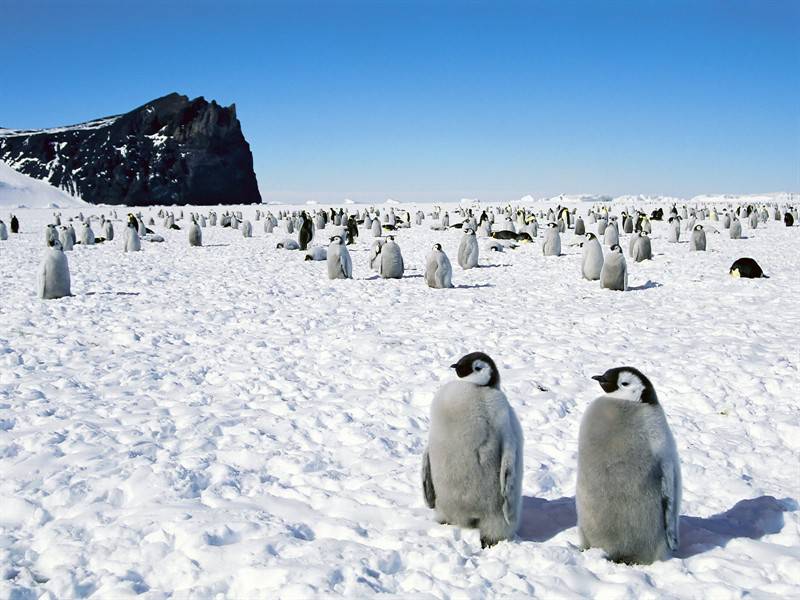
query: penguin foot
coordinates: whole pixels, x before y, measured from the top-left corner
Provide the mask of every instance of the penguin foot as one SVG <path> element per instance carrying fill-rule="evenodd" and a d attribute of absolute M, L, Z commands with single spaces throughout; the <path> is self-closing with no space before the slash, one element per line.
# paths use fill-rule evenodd
<path fill-rule="evenodd" d="M 487 549 L 485 548 L 491 547 L 498 543 L 499 540 L 491 540 L 482 536 L 481 536 L 480 540 L 482 549 Z"/>

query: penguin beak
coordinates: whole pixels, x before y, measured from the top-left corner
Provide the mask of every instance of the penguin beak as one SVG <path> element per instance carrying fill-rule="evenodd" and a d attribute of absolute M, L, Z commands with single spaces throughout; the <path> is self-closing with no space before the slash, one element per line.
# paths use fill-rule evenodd
<path fill-rule="evenodd" d="M 603 383 L 606 381 L 604 375 L 596 375 L 594 376 L 590 377 L 602 384 Z"/>
<path fill-rule="evenodd" d="M 451 363 L 450 368 L 455 369 L 459 366 L 456 364 L 452 364 Z"/>

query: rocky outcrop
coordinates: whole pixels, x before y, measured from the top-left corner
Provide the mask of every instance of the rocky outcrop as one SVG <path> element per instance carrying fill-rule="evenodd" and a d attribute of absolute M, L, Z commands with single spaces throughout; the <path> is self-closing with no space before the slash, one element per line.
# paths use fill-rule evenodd
<path fill-rule="evenodd" d="M 42 180 L 94 204 L 108 204 L 137 206 L 157 204 L 175 205 L 248 204 L 261 202 L 249 146 L 242 133 L 235 106 L 224 107 L 200 97 L 193 100 L 174 93 L 148 103 L 128 113 L 67 127 L 29 131 L 0 129 L 0 159 L 19 172 Z"/>

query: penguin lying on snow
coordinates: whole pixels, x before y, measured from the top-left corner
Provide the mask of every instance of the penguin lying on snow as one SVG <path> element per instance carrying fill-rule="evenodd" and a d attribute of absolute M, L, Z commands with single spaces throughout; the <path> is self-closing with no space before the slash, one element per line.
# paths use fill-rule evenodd
<path fill-rule="evenodd" d="M 729 270 L 730 275 L 737 278 L 766 278 L 761 268 L 755 260 L 747 257 L 743 257 L 736 260 L 731 266 Z"/>
<path fill-rule="evenodd" d="M 576 498 L 579 534 L 582 548 L 599 547 L 606 551 L 610 559 L 616 562 L 648 564 L 666 557 L 669 551 L 677 549 L 679 540 L 679 520 L 681 497 L 681 474 L 678 454 L 672 434 L 651 382 L 637 368 L 621 367 L 608 370 L 602 375 L 593 377 L 607 394 L 594 401 L 586 411 L 580 425 Z"/>
<path fill-rule="evenodd" d="M 500 376 L 494 361 L 485 353 L 475 352 L 465 356 L 452 366 L 460 379 L 443 385 L 432 402 L 429 441 L 423 456 L 422 479 L 424 497 L 428 507 L 434 509 L 439 523 L 479 529 L 482 548 L 513 537 L 520 519 L 523 466 L 523 436 L 521 427 L 514 411 L 500 387 Z"/>

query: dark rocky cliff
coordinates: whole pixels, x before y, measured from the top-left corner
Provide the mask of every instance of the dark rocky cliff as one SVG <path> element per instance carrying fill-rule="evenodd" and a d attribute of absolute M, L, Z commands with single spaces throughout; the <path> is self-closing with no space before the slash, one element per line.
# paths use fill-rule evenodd
<path fill-rule="evenodd" d="M 134 206 L 157 204 L 248 204 L 261 202 L 253 166 L 252 152 L 242 133 L 234 104 L 227 108 L 201 98 L 193 99 L 174 93 L 153 101 L 125 114 L 67 127 L 28 131 L 0 129 L 0 159 L 18 171 L 56 186 L 95 204 L 122 204 Z"/>

